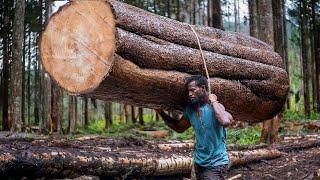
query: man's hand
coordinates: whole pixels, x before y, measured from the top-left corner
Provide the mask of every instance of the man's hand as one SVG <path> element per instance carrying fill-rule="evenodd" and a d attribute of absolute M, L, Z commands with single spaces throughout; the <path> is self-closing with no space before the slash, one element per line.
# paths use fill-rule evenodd
<path fill-rule="evenodd" d="M 217 96 L 214 94 L 210 94 L 209 97 L 209 99 L 214 110 L 218 121 L 219 121 L 221 125 L 226 126 L 231 125 L 234 121 L 232 115 L 228 112 L 226 111 L 224 106 L 217 101 Z"/>
<path fill-rule="evenodd" d="M 211 103 L 216 102 L 217 102 L 217 96 L 214 94 L 210 94 L 209 97 L 209 99 Z"/>
<path fill-rule="evenodd" d="M 183 132 L 191 126 L 190 122 L 183 117 L 179 120 L 171 118 L 170 116 L 165 113 L 163 109 L 154 109 L 161 117 L 164 120 L 165 124 L 169 126 L 170 128 L 179 133 L 181 133 Z"/>

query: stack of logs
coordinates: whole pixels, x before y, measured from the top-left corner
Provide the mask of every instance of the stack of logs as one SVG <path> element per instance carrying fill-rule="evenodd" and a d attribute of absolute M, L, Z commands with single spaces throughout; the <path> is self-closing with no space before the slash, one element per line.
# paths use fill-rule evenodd
<path fill-rule="evenodd" d="M 190 175 L 192 163 L 192 153 L 194 146 L 193 141 L 173 141 L 133 139 L 114 139 L 96 136 L 94 137 L 81 137 L 72 139 L 60 138 L 59 140 L 55 140 L 48 137 L 39 136 L 23 138 L 24 137 L 0 137 L 0 178 L 3 176 L 23 176 L 36 178 L 43 177 L 61 178 L 66 177 L 76 177 L 82 175 L 92 175 L 102 177 L 119 177 L 127 175 L 133 177 L 145 177 L 165 175 Z M 296 137 L 291 137 L 285 138 L 281 144 L 275 144 L 269 147 L 265 144 L 249 145 L 228 145 L 228 154 L 231 162 L 231 166 L 237 166 L 259 161 L 264 160 L 273 159 L 282 156 L 286 153 L 320 146 L 320 135 L 312 135 L 314 136 Z"/>
<path fill-rule="evenodd" d="M 108 178 L 109 177 L 119 177 L 127 175 L 134 177 L 142 177 L 168 175 L 190 175 L 192 163 L 192 158 L 193 142 L 183 142 L 179 141 L 173 142 L 161 142 L 139 141 L 130 139 L 130 144 L 124 140 L 97 138 L 85 140 L 76 139 L 72 140 L 63 139 L 59 140 L 41 139 L 35 139 L 31 138 L 27 139 L 20 139 L 11 140 L 7 138 L 3 139 L 0 138 L 0 177 L 5 176 L 9 177 L 12 176 L 23 176 L 32 178 L 47 177 L 55 178 L 76 177 L 82 175 L 91 175 Z M 234 146 L 228 153 L 232 166 L 240 165 L 265 159 L 272 159 L 280 156 L 281 152 L 275 149 L 268 149 L 264 147 L 256 146 L 243 148 L 239 150 Z M 22 172 L 19 174 L 15 173 Z"/>
<path fill-rule="evenodd" d="M 204 67 L 195 35 L 188 24 L 183 23 L 151 13 L 115 0 L 106 1 L 72 1 L 60 8 L 58 12 L 53 14 L 42 35 L 40 51 L 42 62 L 46 70 L 58 84 L 68 92 L 74 94 L 84 94 L 99 99 L 123 102 L 143 107 L 182 110 L 188 101 L 185 85 L 185 78 L 195 74 L 204 74 Z M 193 27 L 198 34 L 207 64 L 210 77 L 210 84 L 212 91 L 237 120 L 252 122 L 260 122 L 273 117 L 279 112 L 285 101 L 288 90 L 288 76 L 280 56 L 273 51 L 272 47 L 254 38 L 242 34 L 224 31 L 209 27 L 193 25 Z"/>

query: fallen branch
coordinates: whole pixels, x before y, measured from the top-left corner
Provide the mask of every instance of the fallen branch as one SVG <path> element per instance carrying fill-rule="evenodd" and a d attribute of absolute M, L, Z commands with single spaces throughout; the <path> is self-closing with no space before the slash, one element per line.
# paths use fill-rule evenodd
<path fill-rule="evenodd" d="M 293 142 L 283 145 L 274 145 L 273 147 L 279 150 L 279 151 L 288 152 L 293 151 L 306 149 L 320 146 L 320 140 L 318 139 L 319 140 L 315 140 L 303 141 Z"/>

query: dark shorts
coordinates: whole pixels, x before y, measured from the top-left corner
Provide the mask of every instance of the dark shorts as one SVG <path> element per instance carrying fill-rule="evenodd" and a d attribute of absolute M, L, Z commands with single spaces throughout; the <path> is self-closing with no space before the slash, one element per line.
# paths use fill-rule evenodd
<path fill-rule="evenodd" d="M 206 168 L 196 164 L 194 164 L 195 168 L 195 172 L 197 180 L 222 180 L 226 179 L 223 177 L 225 176 L 228 169 L 228 165 L 221 165 L 211 168 Z"/>

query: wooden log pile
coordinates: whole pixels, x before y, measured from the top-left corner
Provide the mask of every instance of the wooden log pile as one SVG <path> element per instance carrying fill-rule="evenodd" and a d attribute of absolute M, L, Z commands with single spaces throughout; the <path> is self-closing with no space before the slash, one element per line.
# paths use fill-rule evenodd
<path fill-rule="evenodd" d="M 33 140 L 29 139 L 14 139 L 0 139 L 0 176 L 13 177 L 22 176 L 33 178 L 45 177 L 49 178 L 58 178 L 75 177 L 83 175 L 89 175 L 98 176 L 103 178 L 114 177 L 145 177 L 167 175 L 181 175 L 190 174 L 192 163 L 192 154 L 193 148 L 189 146 L 184 146 L 185 142 L 180 142 L 181 146 L 176 142 L 153 142 L 141 140 L 127 140 L 105 139 L 83 140 L 65 140 L 37 139 Z M 240 165 L 265 159 L 272 159 L 280 156 L 281 152 L 275 149 L 269 149 L 264 148 L 260 149 L 237 151 L 229 151 L 229 157 L 233 166 Z"/>
<path fill-rule="evenodd" d="M 54 178 L 69 178 L 87 175 L 98 176 L 102 178 L 117 177 L 146 177 L 168 175 L 190 175 L 192 161 L 193 141 L 173 141 L 133 139 L 112 139 L 99 136 L 91 137 L 84 137 L 69 139 L 62 137 L 58 140 L 48 136 L 44 137 L 34 136 L 13 136 L 5 137 L 0 134 L 0 178 L 5 177 L 28 177 L 32 179 L 41 177 Z M 298 142 L 296 139 L 287 139 L 282 143 L 267 147 L 263 144 L 244 146 L 238 146 L 232 145 L 228 146 L 228 152 L 231 162 L 231 166 L 245 165 L 249 163 L 257 162 L 280 157 L 285 153 L 290 153 L 290 151 L 297 151 L 308 148 L 316 147 L 320 147 L 320 138 L 315 136 L 309 137 L 301 137 Z"/>
<path fill-rule="evenodd" d="M 115 0 L 106 1 L 72 1 L 63 6 L 59 11 L 52 15 L 42 35 L 40 46 L 41 59 L 45 69 L 60 86 L 70 93 L 77 94 L 82 94 L 99 99 L 117 101 L 145 107 L 181 110 L 188 102 L 187 94 L 185 86 L 185 78 L 193 74 L 204 74 L 204 68 L 195 36 L 188 24 L 183 23 L 151 13 Z M 285 70 L 281 57 L 273 51 L 272 47 L 256 39 L 242 34 L 222 31 L 214 28 L 194 25 L 193 27 L 197 32 L 207 63 L 212 91 L 232 114 L 236 120 L 258 122 L 271 118 L 279 112 L 285 101 L 288 90 L 288 76 Z"/>

